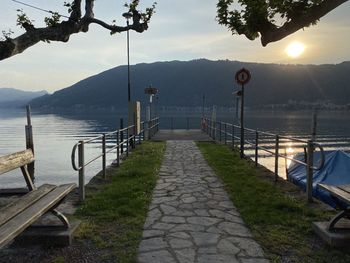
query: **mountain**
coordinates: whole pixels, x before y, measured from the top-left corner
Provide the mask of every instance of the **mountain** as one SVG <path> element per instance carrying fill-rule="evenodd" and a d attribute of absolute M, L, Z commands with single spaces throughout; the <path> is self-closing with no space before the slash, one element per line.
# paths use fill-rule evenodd
<path fill-rule="evenodd" d="M 261 107 L 273 104 L 282 104 L 294 101 L 315 102 L 319 101 L 337 104 L 346 104 L 350 102 L 350 62 L 344 62 L 339 64 L 315 65 L 294 65 L 251 63 L 247 63 L 236 61 L 212 61 L 204 59 L 185 61 L 158 62 L 149 64 L 142 63 L 131 66 L 131 97 L 147 104 L 149 99 L 143 90 L 151 84 L 159 90 L 159 105 L 168 106 L 201 106 L 203 94 L 205 94 L 206 105 L 232 106 L 235 100 L 233 92 L 240 88 L 234 81 L 235 72 L 243 67 L 249 69 L 252 76 L 251 80 L 245 87 L 245 97 L 246 105 L 250 107 Z M 127 66 L 119 66 L 83 80 L 69 87 L 31 101 L 32 107 L 52 110 L 73 109 L 89 109 L 110 108 L 125 109 L 127 104 Z"/>
<path fill-rule="evenodd" d="M 26 91 L 21 90 L 12 88 L 0 88 L 0 107 L 4 107 L 8 108 L 8 107 L 12 108 L 19 107 L 23 106 L 33 99 L 44 95 L 48 93 L 45 91 L 38 91 L 34 92 Z"/>

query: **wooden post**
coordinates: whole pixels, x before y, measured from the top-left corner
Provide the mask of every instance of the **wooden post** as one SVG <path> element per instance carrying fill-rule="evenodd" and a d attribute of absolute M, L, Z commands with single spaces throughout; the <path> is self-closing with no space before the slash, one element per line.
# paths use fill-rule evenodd
<path fill-rule="evenodd" d="M 255 132 L 255 165 L 257 168 L 258 164 L 258 144 L 259 142 L 258 143 L 259 138 L 258 140 L 259 136 L 258 131 L 257 129 Z"/>
<path fill-rule="evenodd" d="M 103 134 L 102 141 L 102 164 L 103 178 L 106 179 L 107 179 L 106 174 L 106 134 Z"/>
<path fill-rule="evenodd" d="M 279 135 L 276 135 L 275 140 L 275 182 L 277 182 L 278 178 L 278 165 L 279 155 L 278 157 L 279 153 Z"/>
<path fill-rule="evenodd" d="M 307 199 L 309 203 L 313 202 L 312 194 L 313 188 L 313 154 L 314 149 L 313 142 L 312 140 L 309 140 L 307 146 L 307 172 L 307 186 L 306 184 Z"/>
<path fill-rule="evenodd" d="M 85 200 L 85 176 L 84 157 L 84 141 L 79 141 L 78 152 L 78 157 L 79 175 L 79 201 L 82 202 Z"/>
<path fill-rule="evenodd" d="M 34 147 L 33 134 L 31 122 L 31 112 L 30 105 L 27 105 L 26 108 L 27 121 L 27 125 L 25 127 L 26 146 L 27 149 L 31 149 L 34 155 Z M 35 178 L 35 163 L 33 162 L 29 164 L 28 163 L 27 168 L 28 172 L 33 182 L 34 182 Z"/>

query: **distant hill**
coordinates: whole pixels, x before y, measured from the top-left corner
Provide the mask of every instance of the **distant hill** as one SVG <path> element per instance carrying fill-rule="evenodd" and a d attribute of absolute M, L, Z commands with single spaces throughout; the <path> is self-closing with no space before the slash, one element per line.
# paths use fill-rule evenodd
<path fill-rule="evenodd" d="M 131 66 L 131 94 L 132 98 L 148 104 L 148 97 L 144 93 L 144 89 L 151 84 L 159 90 L 159 104 L 166 106 L 201 106 L 203 93 L 206 97 L 206 105 L 232 106 L 234 102 L 233 92 L 239 88 L 233 79 L 236 71 L 243 67 L 250 69 L 252 76 L 251 82 L 246 87 L 246 105 L 250 107 L 262 107 L 267 105 L 287 103 L 291 101 L 298 101 L 313 102 L 320 101 L 338 104 L 346 104 L 350 102 L 350 61 L 334 65 L 293 65 L 250 63 L 234 61 L 213 61 L 200 59 L 186 62 L 179 61 L 159 62 L 148 64 L 139 64 Z M 119 66 L 83 80 L 69 87 L 31 101 L 31 105 L 36 108 L 55 110 L 70 109 L 77 109 L 126 108 L 127 94 L 127 66 Z"/>
<path fill-rule="evenodd" d="M 21 90 L 12 88 L 0 88 L 0 107 L 6 107 L 14 108 L 23 106 L 33 99 L 44 95 L 48 93 L 45 91 L 35 91 L 37 92 L 25 91 Z"/>

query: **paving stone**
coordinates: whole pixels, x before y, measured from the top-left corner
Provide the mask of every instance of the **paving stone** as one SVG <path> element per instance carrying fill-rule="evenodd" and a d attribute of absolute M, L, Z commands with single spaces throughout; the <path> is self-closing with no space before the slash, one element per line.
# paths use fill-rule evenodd
<path fill-rule="evenodd" d="M 170 253 L 166 250 L 162 250 L 160 251 L 156 251 L 145 253 L 143 253 L 139 254 L 138 258 L 138 262 L 141 263 L 176 263 L 176 261 Z"/>
<path fill-rule="evenodd" d="M 240 251 L 240 249 L 227 239 L 220 240 L 217 247 L 218 247 L 218 251 L 222 254 L 234 254 L 234 255 L 239 253 Z"/>
<path fill-rule="evenodd" d="M 180 263 L 193 263 L 195 260 L 195 250 L 191 248 L 186 248 L 188 249 L 175 250 L 175 253 L 176 257 Z"/>
<path fill-rule="evenodd" d="M 239 263 L 238 259 L 233 255 L 225 255 L 215 254 L 217 255 L 211 254 L 200 254 L 198 257 L 198 263 L 237 263 L 235 262 Z"/>
<path fill-rule="evenodd" d="M 193 238 L 196 245 L 199 246 L 207 246 L 217 244 L 219 238 L 219 234 L 210 233 L 198 232 L 192 232 L 190 233 Z"/>
<path fill-rule="evenodd" d="M 251 234 L 249 230 L 243 225 L 238 223 L 227 222 L 223 222 L 218 225 L 218 229 L 222 230 L 229 234 L 234 236 L 247 237 L 251 237 Z"/>
<path fill-rule="evenodd" d="M 205 226 L 210 226 L 215 224 L 222 220 L 219 219 L 210 217 L 200 217 L 196 216 L 198 217 L 191 217 L 187 218 L 187 222 L 191 224 L 195 224 Z"/>
<path fill-rule="evenodd" d="M 174 227 L 175 226 L 174 224 L 164 223 L 154 223 L 156 224 L 152 225 L 152 229 L 164 230 L 168 230 Z"/>
<path fill-rule="evenodd" d="M 162 239 L 164 238 L 158 237 L 160 238 L 156 237 L 158 238 L 145 239 L 141 241 L 139 249 L 140 252 L 144 252 L 154 250 L 159 250 L 167 247 L 167 243 Z"/>
<path fill-rule="evenodd" d="M 204 209 L 197 209 L 193 211 L 196 213 L 195 214 L 199 216 L 204 216 L 204 217 L 208 216 L 208 217 L 210 216 L 208 212 L 208 210 Z"/>
<path fill-rule="evenodd" d="M 188 233 L 184 232 L 177 232 L 169 234 L 169 236 L 174 237 L 180 238 L 183 239 L 189 239 L 191 237 Z"/>
<path fill-rule="evenodd" d="M 161 219 L 162 222 L 169 223 L 175 223 L 177 224 L 182 223 L 186 223 L 186 221 L 184 217 L 174 216 L 163 216 Z"/>
<path fill-rule="evenodd" d="M 263 251 L 261 248 L 253 239 L 249 238 L 230 237 L 229 240 L 238 247 L 242 250 L 239 255 L 240 256 L 244 257 L 245 256 L 259 258 L 263 258 Z"/>
<path fill-rule="evenodd" d="M 170 215 L 174 212 L 178 210 L 175 207 L 163 204 L 161 204 L 160 207 L 161 211 L 166 215 Z"/>
<path fill-rule="evenodd" d="M 172 248 L 175 249 L 188 248 L 193 246 L 193 244 L 190 240 L 186 240 L 177 238 L 170 238 L 169 243 Z"/>

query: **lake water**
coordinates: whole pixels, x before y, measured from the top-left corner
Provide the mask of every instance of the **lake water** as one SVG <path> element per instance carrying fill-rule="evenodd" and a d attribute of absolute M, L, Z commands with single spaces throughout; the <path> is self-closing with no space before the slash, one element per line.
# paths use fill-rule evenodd
<path fill-rule="evenodd" d="M 119 125 L 120 116 L 111 112 L 96 114 L 68 114 L 62 115 L 33 113 L 32 118 L 36 160 L 35 169 L 36 184 L 40 185 L 44 183 L 66 183 L 78 181 L 78 173 L 71 168 L 71 151 L 74 144 L 79 140 L 96 136 L 104 132 L 115 130 Z M 303 139 L 309 138 L 312 114 L 308 112 L 246 112 L 246 126 L 253 129 L 297 137 Z M 324 145 L 326 150 L 342 149 L 342 150 L 350 151 L 350 114 L 335 112 L 327 113 L 321 112 L 318 118 L 318 141 Z M 24 127 L 26 123 L 26 116 L 23 110 L 11 111 L 0 109 L 0 156 L 25 149 L 25 136 Z M 161 117 L 161 128 L 167 129 L 172 128 L 199 128 L 199 116 L 189 115 L 184 113 L 173 118 L 168 114 Z M 0 188 L 9 188 L 26 186 L 22 176 L 19 170 L 0 176 Z M 101 161 L 99 160 L 89 165 L 86 171 L 86 183 L 101 169 Z M 261 152 L 261 163 L 273 170 L 273 157 Z M 100 153 L 102 149 L 95 145 L 90 145 L 86 150 L 86 159 Z M 233 122 L 233 117 L 229 114 L 218 114 L 218 120 Z M 288 147 L 296 153 L 302 150 L 297 144 L 289 143 Z M 264 146 L 272 148 L 274 144 L 272 138 L 264 140 Z M 279 164 L 280 173 L 284 174 L 285 164 L 282 159 Z M 111 152 L 107 159 L 109 163 L 115 159 L 116 153 Z M 246 153 L 251 156 L 254 151 L 247 149 Z"/>

